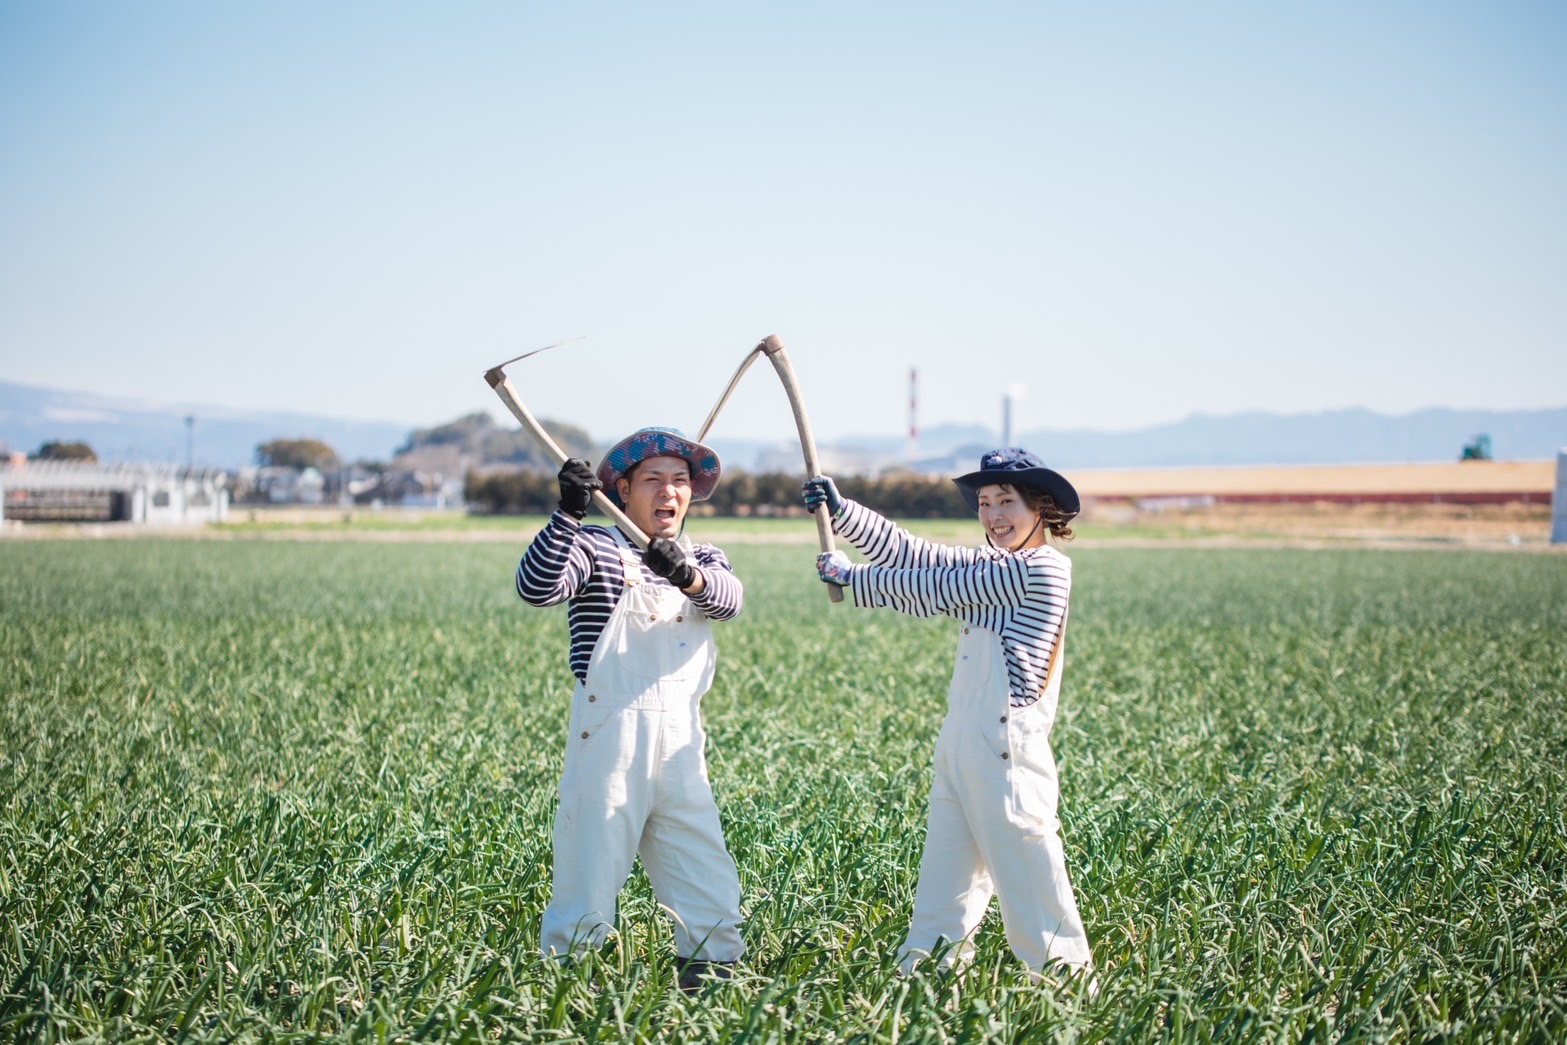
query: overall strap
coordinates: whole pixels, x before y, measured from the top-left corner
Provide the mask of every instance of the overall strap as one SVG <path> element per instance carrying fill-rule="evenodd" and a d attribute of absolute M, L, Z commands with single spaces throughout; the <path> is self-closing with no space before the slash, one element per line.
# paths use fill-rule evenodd
<path fill-rule="evenodd" d="M 644 582 L 641 572 L 641 560 L 635 553 L 632 545 L 622 532 L 616 527 L 609 527 L 608 531 L 617 544 L 622 565 L 623 579 L 627 588 L 635 588 Z"/>
<path fill-rule="evenodd" d="M 1039 696 L 1043 697 L 1048 690 L 1060 667 L 1065 632 L 1068 620 L 1068 610 L 1064 608 L 1062 618 L 1044 682 L 1041 688 Z"/>

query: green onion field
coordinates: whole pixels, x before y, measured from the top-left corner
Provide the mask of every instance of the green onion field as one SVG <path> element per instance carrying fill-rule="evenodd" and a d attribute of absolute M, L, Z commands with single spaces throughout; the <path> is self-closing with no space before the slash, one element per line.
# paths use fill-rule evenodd
<path fill-rule="evenodd" d="M 748 589 L 745 613 L 716 629 L 721 665 L 705 706 L 712 780 L 744 888 L 749 954 L 737 980 L 686 998 L 673 987 L 669 929 L 638 869 L 622 897 L 620 939 L 601 955 L 566 969 L 538 958 L 538 921 L 549 893 L 550 831 L 569 700 L 565 611 L 525 607 L 512 582 L 530 527 L 506 540 L 77 539 L 0 541 L 0 1040 L 948 1042 L 1025 1041 L 1560 1041 L 1567 1037 L 1567 556 L 1473 551 L 1078 546 L 1057 749 L 1066 851 L 1098 967 L 1098 994 L 1071 980 L 1031 985 L 1008 954 L 993 907 L 974 966 L 957 977 L 896 975 L 893 959 L 909 915 L 956 625 L 830 605 L 814 573 L 810 521 L 768 522 L 763 541 L 693 522 L 693 536 L 723 545 Z"/>

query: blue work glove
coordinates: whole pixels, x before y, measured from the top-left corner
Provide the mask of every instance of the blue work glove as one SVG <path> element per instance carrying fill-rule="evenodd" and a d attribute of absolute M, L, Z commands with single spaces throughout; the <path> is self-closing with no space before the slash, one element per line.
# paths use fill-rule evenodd
<path fill-rule="evenodd" d="M 847 586 L 854 566 L 843 552 L 835 550 L 831 552 L 819 553 L 817 560 L 818 574 L 822 581 L 840 586 Z"/>
<path fill-rule="evenodd" d="M 603 484 L 595 475 L 588 461 L 581 459 L 567 459 L 558 473 L 560 495 L 559 506 L 560 510 L 579 520 L 585 517 L 591 504 L 594 491 L 601 489 Z"/>
<path fill-rule="evenodd" d="M 675 541 L 661 537 L 653 537 L 644 554 L 644 561 L 651 571 L 682 590 L 689 588 L 695 583 L 695 568 L 688 560 L 683 550 Z"/>
<path fill-rule="evenodd" d="M 802 486 L 802 496 L 805 506 L 813 513 L 824 504 L 827 506 L 830 516 L 835 517 L 843 510 L 844 502 L 831 477 L 817 476 L 805 481 Z"/>

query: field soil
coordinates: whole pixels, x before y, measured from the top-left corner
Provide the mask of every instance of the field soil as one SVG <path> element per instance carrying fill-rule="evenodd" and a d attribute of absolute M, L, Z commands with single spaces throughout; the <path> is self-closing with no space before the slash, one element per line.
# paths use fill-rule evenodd
<path fill-rule="evenodd" d="M 1389 545 L 1516 548 L 1538 550 L 1550 548 L 1551 499 L 1555 478 L 1555 462 L 1484 461 L 1459 463 L 1141 470 L 1083 472 L 1073 480 L 1087 502 L 1080 528 L 1086 538 L 1132 536 L 1146 530 L 1144 537 L 1163 540 L 1266 540 L 1298 546 L 1350 542 Z M 1479 496 L 1528 498 L 1526 503 L 1459 504 L 1454 499 Z M 1237 503 L 1224 498 L 1272 496 L 1291 500 Z M 1377 500 L 1392 497 L 1430 500 Z"/>
<path fill-rule="evenodd" d="M 1078 526 L 1083 543 L 1161 542 L 1240 543 L 1309 547 L 1327 544 L 1472 548 L 1567 552 L 1567 545 L 1550 545 L 1551 510 L 1548 505 L 1359 504 L 1347 505 L 1322 502 L 1301 504 L 1217 504 L 1209 506 L 1146 508 L 1110 504 L 1090 505 Z"/>
<path fill-rule="evenodd" d="M 1534 494 L 1548 503 L 1554 486 L 1555 461 L 1473 461 L 1460 463 L 1385 464 L 1177 469 L 1114 469 L 1073 473 L 1072 480 L 1085 499 L 1135 499 L 1241 495 L 1322 496 L 1326 497 L 1428 494 Z"/>

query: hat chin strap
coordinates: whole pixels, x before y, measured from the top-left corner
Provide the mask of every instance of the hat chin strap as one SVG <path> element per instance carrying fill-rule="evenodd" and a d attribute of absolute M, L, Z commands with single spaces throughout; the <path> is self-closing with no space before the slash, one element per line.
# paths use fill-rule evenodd
<path fill-rule="evenodd" d="M 1026 546 L 1043 523 L 1043 515 L 1036 515 L 1036 522 L 1033 528 L 1029 532 L 1016 550 L 1021 550 Z M 988 531 L 985 535 L 987 543 L 992 548 L 996 547 Z M 1015 549 L 1000 549 L 1009 554 L 1013 554 Z"/>

